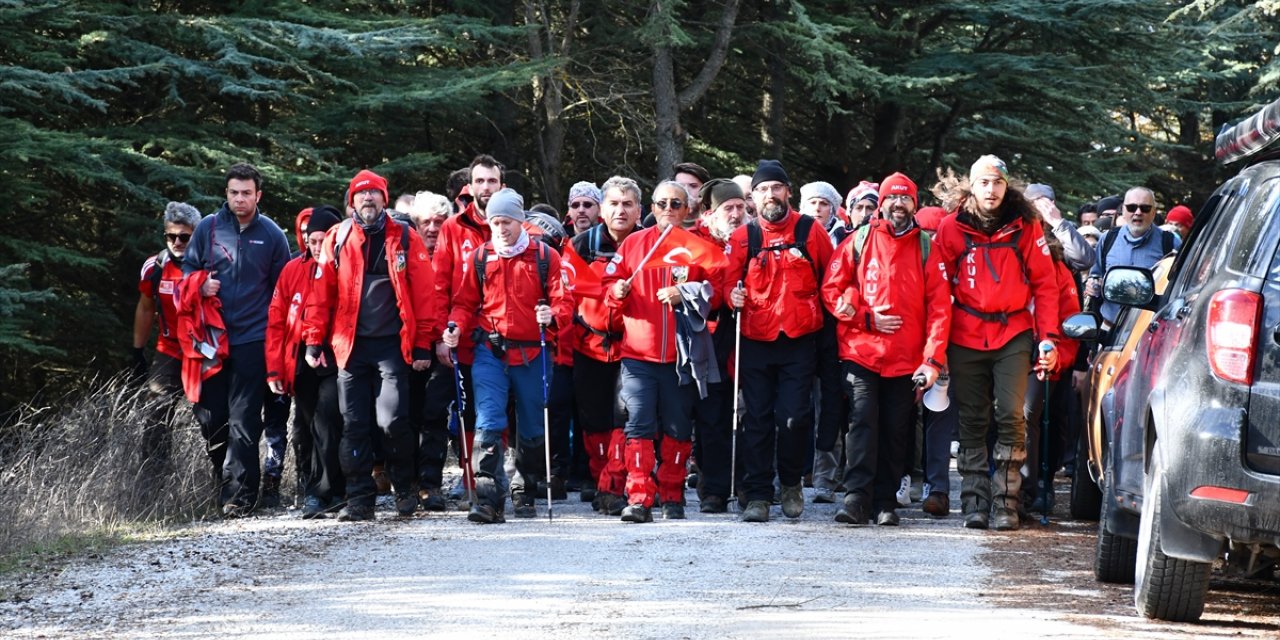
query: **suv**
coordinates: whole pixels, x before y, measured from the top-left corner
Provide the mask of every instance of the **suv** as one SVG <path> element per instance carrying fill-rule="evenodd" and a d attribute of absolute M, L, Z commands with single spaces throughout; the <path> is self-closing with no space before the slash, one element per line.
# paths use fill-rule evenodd
<path fill-rule="evenodd" d="M 1110 301 L 1148 309 L 1155 313 L 1135 352 L 1118 421 L 1136 447 L 1130 455 L 1141 462 L 1145 474 L 1115 477 L 1115 489 L 1140 508 L 1135 583 L 1135 606 L 1144 616 L 1179 621 L 1197 620 L 1202 613 L 1212 564 L 1225 557 L 1225 567 L 1249 574 L 1271 569 L 1280 553 L 1280 253 L 1280 159 L 1249 166 L 1219 187 L 1197 217 L 1186 247 L 1175 259 L 1166 293 L 1156 296 L 1153 275 L 1147 270 L 1116 266 L 1107 272 L 1103 296 Z"/>

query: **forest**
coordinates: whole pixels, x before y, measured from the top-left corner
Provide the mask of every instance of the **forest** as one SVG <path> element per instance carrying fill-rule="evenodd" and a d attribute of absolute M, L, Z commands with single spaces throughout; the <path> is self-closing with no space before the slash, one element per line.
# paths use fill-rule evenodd
<path fill-rule="evenodd" d="M 508 166 L 507 182 L 527 199 L 563 208 L 569 184 L 622 174 L 651 186 L 681 160 L 698 162 L 720 177 L 749 172 L 760 158 L 780 158 L 797 184 L 822 179 L 842 189 L 901 170 L 927 187 L 940 169 L 964 169 L 981 153 L 1003 156 L 1018 180 L 1051 184 L 1064 211 L 1135 184 L 1154 188 L 1161 206 L 1198 205 L 1233 167 L 1213 163 L 1213 134 L 1279 96 L 1280 1 L 1025 0 L 754 0 L 158 1 L 0 0 L 0 248 L 0 413 L 28 403 L 47 403 L 88 380 L 124 369 L 141 263 L 162 248 L 160 216 L 168 200 L 188 201 L 207 214 L 221 205 L 225 167 L 243 159 L 266 175 L 261 210 L 289 229 L 299 208 L 339 201 L 351 174 L 368 167 L 389 178 L 392 194 L 443 189 L 446 176 L 479 153 L 490 153 Z"/>

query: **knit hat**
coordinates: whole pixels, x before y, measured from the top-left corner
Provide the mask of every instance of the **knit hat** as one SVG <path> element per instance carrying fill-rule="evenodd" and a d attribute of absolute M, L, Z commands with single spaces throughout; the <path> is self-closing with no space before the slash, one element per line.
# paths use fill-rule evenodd
<path fill-rule="evenodd" d="M 1104 214 L 1104 212 L 1111 210 L 1115 210 L 1118 212 L 1123 201 L 1122 196 L 1108 196 L 1098 200 L 1096 207 L 1096 211 L 1100 216 Z"/>
<path fill-rule="evenodd" d="M 861 181 L 857 186 L 850 190 L 846 198 L 845 207 L 848 210 L 852 210 L 854 204 L 863 199 L 868 199 L 878 206 L 879 200 L 879 184 L 866 181 Z"/>
<path fill-rule="evenodd" d="M 699 192 L 699 199 L 704 211 L 712 212 L 725 202 L 735 199 L 745 199 L 745 195 L 739 185 L 731 180 L 723 178 L 716 178 L 705 183 Z"/>
<path fill-rule="evenodd" d="M 341 217 L 338 211 L 334 208 L 328 205 L 321 205 L 313 208 L 311 215 L 306 224 L 305 231 L 308 235 L 314 232 L 326 232 L 334 226 L 338 225 L 341 221 Z"/>
<path fill-rule="evenodd" d="M 917 224 L 924 230 L 936 232 L 941 221 L 947 214 L 945 210 L 941 207 L 931 207 L 922 207 L 915 213 L 914 217 Z"/>
<path fill-rule="evenodd" d="M 790 179 L 780 161 L 764 159 L 760 161 L 751 181 L 752 190 L 761 183 L 771 181 L 777 181 L 790 186 Z"/>
<path fill-rule="evenodd" d="M 800 196 L 801 203 L 806 202 L 815 197 L 821 198 L 827 201 L 833 210 L 838 209 L 841 205 L 841 201 L 839 193 L 830 183 L 819 181 L 806 184 L 801 187 Z"/>
<path fill-rule="evenodd" d="M 1085 225 L 1078 228 L 1078 231 L 1081 236 L 1085 236 L 1100 237 L 1101 233 L 1099 229 L 1092 225 Z"/>
<path fill-rule="evenodd" d="M 891 195 L 900 195 L 904 194 L 910 196 L 914 204 L 918 204 L 917 185 L 908 177 L 904 174 L 897 172 L 887 177 L 880 183 L 879 196 L 879 201 L 883 201 L 887 197 Z"/>
<path fill-rule="evenodd" d="M 522 222 L 526 220 L 522 195 L 507 186 L 492 195 L 486 208 L 486 218 L 507 217 Z"/>
<path fill-rule="evenodd" d="M 1027 201 L 1033 201 L 1039 198 L 1047 198 L 1052 201 L 1056 201 L 1055 193 L 1051 187 L 1047 185 L 1038 183 L 1034 183 L 1025 188 L 1024 195 Z"/>
<path fill-rule="evenodd" d="M 386 179 L 367 169 L 361 171 L 350 181 L 347 192 L 347 205 L 352 206 L 354 200 L 354 196 L 361 191 L 372 189 L 380 191 L 384 197 L 384 202 L 389 202 L 389 196 Z"/>
<path fill-rule="evenodd" d="M 969 177 L 970 184 L 976 182 L 980 177 L 987 176 L 994 176 L 1003 180 L 1007 183 L 1009 180 L 1009 174 L 1006 163 L 997 156 L 988 154 L 981 157 L 971 166 Z"/>
<path fill-rule="evenodd" d="M 566 231 L 564 226 L 550 215 L 545 213 L 533 211 L 527 211 L 526 215 L 529 222 L 543 230 L 543 235 L 553 240 L 557 243 L 567 236 Z M 492 212 L 488 215 L 492 216 Z"/>
<path fill-rule="evenodd" d="M 567 202 L 570 203 L 579 198 L 588 198 L 594 201 L 598 204 L 602 202 L 603 196 L 600 189 L 593 183 L 586 181 L 581 181 L 576 183 L 570 188 Z"/>
<path fill-rule="evenodd" d="M 1191 210 L 1186 205 L 1177 205 L 1169 210 L 1166 216 L 1166 223 L 1175 223 L 1187 228 L 1189 228 L 1193 225 L 1194 217 Z"/>

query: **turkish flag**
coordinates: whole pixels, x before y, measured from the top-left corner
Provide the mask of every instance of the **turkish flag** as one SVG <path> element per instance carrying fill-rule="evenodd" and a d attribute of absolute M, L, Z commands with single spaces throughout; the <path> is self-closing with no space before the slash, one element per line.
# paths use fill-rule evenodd
<path fill-rule="evenodd" d="M 565 242 L 564 249 L 562 267 L 568 275 L 568 288 L 577 297 L 587 297 L 600 300 L 605 292 L 600 275 L 591 269 L 588 264 L 581 256 L 577 254 L 571 242 Z"/>
<path fill-rule="evenodd" d="M 682 228 L 673 226 L 651 251 L 649 258 L 640 268 L 696 265 L 709 270 L 727 267 L 728 261 L 722 248 L 697 236 Z"/>

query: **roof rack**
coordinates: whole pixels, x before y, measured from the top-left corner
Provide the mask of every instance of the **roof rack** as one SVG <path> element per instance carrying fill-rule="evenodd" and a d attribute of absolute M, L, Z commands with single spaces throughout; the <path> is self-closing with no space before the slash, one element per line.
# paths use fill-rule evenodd
<path fill-rule="evenodd" d="M 1234 125 L 1224 126 L 1215 139 L 1215 157 L 1221 164 L 1228 164 L 1254 154 L 1264 149 L 1271 143 L 1280 138 L 1280 99 L 1261 109 L 1249 118 Z"/>

